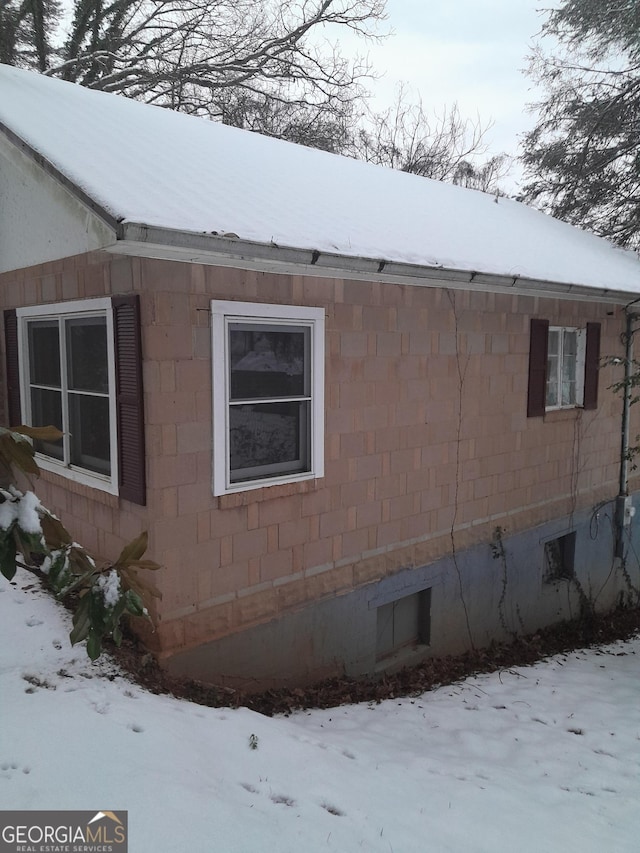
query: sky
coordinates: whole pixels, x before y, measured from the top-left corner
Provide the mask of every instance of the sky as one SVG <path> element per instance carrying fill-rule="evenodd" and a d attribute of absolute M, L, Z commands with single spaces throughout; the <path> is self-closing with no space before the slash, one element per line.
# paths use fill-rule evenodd
<path fill-rule="evenodd" d="M 387 24 L 394 33 L 379 44 L 369 44 L 366 49 L 373 66 L 383 77 L 372 86 L 377 101 L 383 104 L 393 101 L 394 92 L 399 82 L 406 82 L 422 99 L 425 109 L 439 111 L 457 102 L 463 116 L 474 120 L 479 116 L 483 125 L 494 122 L 486 137 L 491 155 L 505 152 L 512 156 L 518 155 L 518 138 L 534 125 L 534 116 L 527 112 L 526 105 L 535 100 L 536 93 L 531 80 L 524 75 L 530 49 L 546 17 L 538 9 L 555 5 L 554 1 L 542 4 L 536 0 L 398 0 L 387 0 Z M 519 180 L 519 174 L 514 174 L 513 180 Z"/>
<path fill-rule="evenodd" d="M 220 853 L 543 853 L 637 853 L 640 834 L 640 688 L 638 678 L 640 639 L 559 655 L 531 667 L 518 667 L 470 678 L 421 695 L 268 717 L 244 708 L 208 708 L 168 696 L 156 696 L 131 683 L 106 656 L 91 664 L 81 646 L 69 646 L 70 614 L 41 589 L 35 576 L 19 569 L 13 584 L 0 576 L 0 617 L 4 641 L 0 646 L 0 794 L 2 810 L 87 810 L 91 813 L 127 810 L 130 853 L 213 851 Z M 2 811 L 0 827 L 13 821 Z"/>

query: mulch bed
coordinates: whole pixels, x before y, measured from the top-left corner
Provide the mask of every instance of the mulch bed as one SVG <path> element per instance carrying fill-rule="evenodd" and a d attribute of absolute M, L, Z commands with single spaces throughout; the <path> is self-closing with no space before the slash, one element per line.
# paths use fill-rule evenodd
<path fill-rule="evenodd" d="M 474 674 L 492 672 L 530 664 L 553 655 L 627 639 L 640 631 L 640 608 L 627 608 L 542 629 L 531 635 L 516 638 L 510 643 L 495 643 L 487 648 L 467 652 L 461 655 L 427 659 L 418 665 L 375 679 L 332 678 L 304 688 L 284 688 L 249 694 L 188 679 L 180 679 L 162 670 L 153 657 L 138 645 L 134 637 L 128 636 L 119 647 L 104 645 L 135 682 L 158 694 L 168 694 L 210 707 L 247 707 L 269 716 L 310 708 L 325 708 L 358 702 L 378 702 L 387 699 L 417 695 L 439 686 L 451 684 Z"/>

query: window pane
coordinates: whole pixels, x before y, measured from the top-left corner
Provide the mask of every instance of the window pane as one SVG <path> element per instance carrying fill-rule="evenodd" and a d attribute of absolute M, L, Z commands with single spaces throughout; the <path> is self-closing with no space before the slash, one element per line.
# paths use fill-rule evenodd
<path fill-rule="evenodd" d="M 578 334 L 577 330 L 559 329 L 549 330 L 548 346 L 546 401 L 546 408 L 575 406 L 577 398 Z"/>
<path fill-rule="evenodd" d="M 561 405 L 566 406 L 575 405 L 576 399 L 576 385 L 575 381 L 571 381 L 563 378 L 562 384 L 561 401 Z"/>
<path fill-rule="evenodd" d="M 69 394 L 69 423 L 71 464 L 106 475 L 110 475 L 110 447 L 109 398 L 89 396 L 78 394 Z"/>
<path fill-rule="evenodd" d="M 563 334 L 562 357 L 562 384 L 561 405 L 574 405 L 576 401 L 576 382 L 577 360 L 577 333 L 574 331 L 567 331 L 565 330 Z"/>
<path fill-rule="evenodd" d="M 571 579 L 574 575 L 574 566 L 576 533 L 572 532 L 556 539 L 545 543 L 544 550 L 547 567 L 545 582 L 551 582 L 566 579 Z"/>
<path fill-rule="evenodd" d="M 376 654 L 378 660 L 393 653 L 394 649 L 394 601 L 377 608 L 377 619 Z"/>
<path fill-rule="evenodd" d="M 31 388 L 31 426 L 54 426 L 62 431 L 62 400 L 60 391 L 36 388 Z M 50 442 L 34 441 L 34 447 L 36 451 L 60 460 L 63 458 L 63 450 L 62 439 L 56 442 Z"/>
<path fill-rule="evenodd" d="M 297 473 L 310 470 L 310 459 L 308 435 L 309 402 L 282 402 L 274 403 L 231 406 L 229 410 L 230 448 L 230 469 L 232 482 L 276 475 L 280 473 Z"/>
<path fill-rule="evenodd" d="M 404 597 L 377 608 L 377 631 L 376 654 L 378 661 L 405 647 L 421 644 L 430 644 L 430 624 L 431 590 L 427 589 Z"/>
<path fill-rule="evenodd" d="M 66 336 L 68 383 L 69 389 L 108 393 L 107 331 L 106 326 L 106 317 L 75 318 L 66 321 Z"/>
<path fill-rule="evenodd" d="M 230 400 L 279 397 L 307 396 L 309 392 L 309 328 L 239 324 L 230 324 L 229 331 L 230 372 Z"/>
<path fill-rule="evenodd" d="M 547 372 L 546 401 L 546 406 L 551 407 L 559 405 L 558 390 L 558 372 L 559 360 L 557 355 L 548 357 Z"/>
<path fill-rule="evenodd" d="M 46 321 L 29 322 L 28 327 L 30 379 L 32 384 L 43 385 L 60 388 L 61 384 L 60 373 L 60 355 L 59 328 L 57 320 L 44 320 Z"/>
<path fill-rule="evenodd" d="M 577 353 L 577 333 L 575 330 L 571 331 L 565 330 L 563 334 L 563 355 L 566 357 L 571 356 L 575 357 Z"/>

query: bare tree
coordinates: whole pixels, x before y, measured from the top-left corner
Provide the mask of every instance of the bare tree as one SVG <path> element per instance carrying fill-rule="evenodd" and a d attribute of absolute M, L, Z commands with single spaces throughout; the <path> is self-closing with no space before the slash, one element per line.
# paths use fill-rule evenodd
<path fill-rule="evenodd" d="M 237 88 L 221 91 L 218 101 L 222 121 L 228 124 L 311 147 L 315 147 L 334 153 L 343 153 L 349 144 L 354 110 L 353 102 L 337 102 L 332 100 L 311 104 L 283 98 L 284 92 L 280 91 L 277 96 L 263 95 Z"/>
<path fill-rule="evenodd" d="M 406 86 L 400 85 L 394 105 L 383 112 L 369 114 L 351 139 L 350 151 L 356 158 L 427 177 L 486 191 L 496 191 L 499 180 L 508 173 L 508 159 L 505 154 L 494 156 L 483 162 L 482 158 L 488 152 L 485 137 L 490 125 L 483 126 L 479 118 L 475 121 L 462 118 L 457 104 L 432 116 L 427 113 L 420 98 L 415 102 L 410 102 Z"/>
<path fill-rule="evenodd" d="M 84 85 L 184 111 L 224 119 L 229 117 L 229 101 L 235 101 L 235 115 L 239 104 L 292 103 L 317 109 L 330 103 L 346 104 L 362 96 L 361 84 L 372 72 L 364 59 L 347 60 L 317 34 L 346 28 L 367 37 L 375 37 L 377 23 L 384 18 L 384 0 L 273 0 L 265 2 L 258 0 L 74 0 L 72 18 L 61 19 L 56 0 L 4 0 L 0 21 L 3 28 L 0 61 L 28 67 Z"/>
<path fill-rule="evenodd" d="M 501 182 L 509 175 L 513 159 L 504 153 L 489 157 L 486 161 L 479 163 L 466 160 L 460 162 L 451 180 L 453 184 L 497 195 L 506 195 L 501 186 Z"/>
<path fill-rule="evenodd" d="M 204 115 L 232 125 L 446 181 L 492 190 L 506 168 L 503 156 L 480 162 L 486 151 L 483 125 L 463 119 L 457 106 L 429 118 L 421 102 L 409 103 L 406 89 L 400 88 L 395 105 L 379 115 L 366 110 L 366 84 L 374 75 L 367 59 L 343 57 L 330 39 L 348 30 L 366 38 L 377 38 L 380 22 L 384 20 L 385 0 L 73 0 L 69 15 L 62 15 L 62 0 L 0 0 L 0 62 L 26 67 L 88 87 L 116 93 L 191 114 Z"/>

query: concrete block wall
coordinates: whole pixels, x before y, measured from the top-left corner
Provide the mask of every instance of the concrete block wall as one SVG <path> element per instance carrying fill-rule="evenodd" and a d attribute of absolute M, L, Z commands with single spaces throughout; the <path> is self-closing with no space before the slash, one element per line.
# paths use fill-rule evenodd
<path fill-rule="evenodd" d="M 53 473 L 43 471 L 34 486 L 43 503 L 60 517 L 76 540 L 99 558 L 115 559 L 124 546 L 148 527 L 148 510 L 118 499 L 117 497 L 68 480 Z M 132 292 L 132 284 L 129 261 L 114 261 L 102 253 L 92 253 L 40 265 L 0 275 L 0 309 L 107 296 L 114 292 Z M 7 424 L 4 358 L 4 327 L 2 324 L 2 377 L 1 381 L 3 422 Z"/>
<path fill-rule="evenodd" d="M 612 561 L 613 541 L 608 508 L 603 509 L 596 524 L 591 509 L 579 511 L 529 529 L 503 536 L 504 559 L 496 557 L 489 541 L 468 547 L 421 565 L 402 569 L 375 581 L 282 613 L 276 618 L 174 655 L 165 663 L 170 670 L 194 678 L 248 691 L 275 686 L 300 684 L 342 674 L 357 677 L 412 664 L 427 656 L 459 653 L 471 647 L 481 648 L 494 640 L 507 640 L 515 634 L 531 633 L 548 624 L 577 617 L 581 611 L 580 589 L 599 612 L 609 610 L 630 589 L 621 565 Z M 399 650 L 394 656 L 377 659 L 377 619 L 380 606 L 425 590 L 429 590 L 429 644 Z M 543 544 L 570 529 L 576 533 L 575 580 L 548 580 Z M 640 566 L 627 566 L 631 584 L 639 585 Z M 638 528 L 633 528 L 634 542 L 638 539 Z"/>
<path fill-rule="evenodd" d="M 155 260 L 105 256 L 96 253 L 0 276 L 4 307 L 130 292 L 141 293 L 148 478 L 148 507 L 138 507 L 46 473 L 37 489 L 79 539 L 104 557 L 113 557 L 141 528 L 150 531 L 149 555 L 164 566 L 156 580 L 164 591 L 150 643 L 165 658 L 299 611 L 315 601 L 327 601 L 448 557 L 453 542 L 460 551 L 488 542 L 498 525 L 513 535 L 586 509 L 617 492 L 621 403 L 608 388 L 617 376 L 613 367 L 602 367 L 597 411 L 571 410 L 533 419 L 526 417 L 530 317 L 545 317 L 555 325 L 602 324 L 602 355 L 620 354 L 623 313 L 617 306 L 521 296 L 263 273 Z M 211 494 L 211 337 L 209 308 L 211 298 L 319 306 L 326 310 L 326 399 L 325 476 L 322 480 L 265 488 L 217 498 Z"/>

